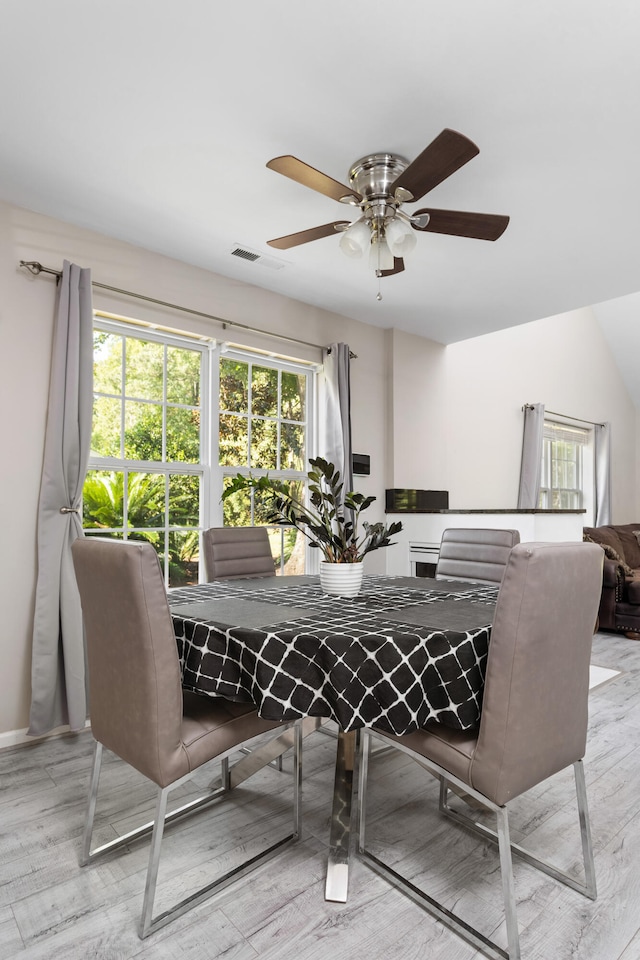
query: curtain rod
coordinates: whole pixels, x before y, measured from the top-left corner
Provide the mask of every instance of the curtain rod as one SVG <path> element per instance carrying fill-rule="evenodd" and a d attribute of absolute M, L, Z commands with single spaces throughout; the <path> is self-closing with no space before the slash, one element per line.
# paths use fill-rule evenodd
<path fill-rule="evenodd" d="M 573 417 L 568 415 L 545 409 L 545 413 L 549 413 L 553 416 L 559 416 L 565 419 L 575 421 L 573 422 L 586 423 L 595 426 L 603 427 L 606 425 L 601 422 L 596 422 L 580 418 Z M 533 409 L 533 404 L 525 404 L 523 408 Z"/>
<path fill-rule="evenodd" d="M 129 297 L 172 309 L 220 323 L 224 329 L 230 326 L 273 338 L 312 347 L 320 350 L 329 352 L 329 348 L 297 338 L 269 332 L 235 321 L 228 320 L 204 312 L 105 284 L 92 280 L 92 286 Z M 42 273 L 56 276 L 56 283 L 62 277 L 62 271 L 44 266 L 37 261 L 25 261 L 21 260 L 18 265 L 28 270 L 32 275 L 37 276 Z M 356 359 L 357 355 L 350 351 L 350 359 Z"/>

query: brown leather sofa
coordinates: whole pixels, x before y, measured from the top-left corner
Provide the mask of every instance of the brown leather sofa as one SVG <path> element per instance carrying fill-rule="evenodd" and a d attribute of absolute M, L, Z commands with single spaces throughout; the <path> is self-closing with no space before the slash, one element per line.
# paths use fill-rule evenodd
<path fill-rule="evenodd" d="M 599 629 L 640 635 L 640 522 L 630 524 L 595 527 L 585 527 L 583 531 L 585 540 L 599 543 L 605 552 L 602 593 L 599 610 Z"/>

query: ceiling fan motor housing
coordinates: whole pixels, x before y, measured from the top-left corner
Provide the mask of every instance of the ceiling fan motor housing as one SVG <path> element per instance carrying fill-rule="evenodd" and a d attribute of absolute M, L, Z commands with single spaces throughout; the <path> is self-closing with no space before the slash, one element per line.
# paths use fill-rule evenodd
<path fill-rule="evenodd" d="M 349 181 L 351 186 L 366 199 L 391 198 L 391 186 L 397 178 L 408 166 L 408 161 L 401 157 L 387 153 L 366 156 L 355 162 L 349 172 Z"/>
<path fill-rule="evenodd" d="M 397 178 L 408 166 L 408 161 L 400 156 L 388 153 L 380 153 L 364 157 L 354 163 L 349 172 L 349 182 L 353 189 L 364 198 L 360 205 L 365 217 L 379 223 L 394 217 L 400 204 L 390 191 Z"/>

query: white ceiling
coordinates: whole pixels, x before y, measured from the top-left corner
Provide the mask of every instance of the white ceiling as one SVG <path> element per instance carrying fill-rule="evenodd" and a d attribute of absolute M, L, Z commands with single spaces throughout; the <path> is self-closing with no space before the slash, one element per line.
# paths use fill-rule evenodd
<path fill-rule="evenodd" d="M 293 0 L 107 0 L 3 0 L 0 10 L 0 198 L 191 263 L 371 323 L 418 333 L 446 343 L 640 291 L 637 232 L 640 221 L 640 5 L 632 0 L 539 0 L 525 4 L 507 0 L 394 0 L 323 0 L 314 4 Z M 370 152 L 396 152 L 411 160 L 446 126 L 476 141 L 481 153 L 417 204 L 511 215 L 508 231 L 495 243 L 421 233 L 403 274 L 381 280 L 383 300 L 376 302 L 377 281 L 364 263 L 345 259 L 334 236 L 282 252 L 266 246 L 268 239 L 349 216 L 349 208 L 266 169 L 266 160 L 288 152 L 344 183 L 351 163 Z M 285 265 L 280 270 L 249 263 L 230 255 L 237 244 Z"/>

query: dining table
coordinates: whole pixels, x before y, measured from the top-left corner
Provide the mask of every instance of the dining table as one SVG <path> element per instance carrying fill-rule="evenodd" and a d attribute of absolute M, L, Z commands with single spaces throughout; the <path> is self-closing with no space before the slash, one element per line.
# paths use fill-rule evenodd
<path fill-rule="evenodd" d="M 180 659 L 183 688 L 200 694 L 255 704 L 261 717 L 286 723 L 302 719 L 312 729 L 330 719 L 337 725 L 336 763 L 325 892 L 326 899 L 345 903 L 348 888 L 351 805 L 357 730 L 370 726 L 397 735 L 414 732 L 433 720 L 462 731 L 479 724 L 488 647 L 498 587 L 477 582 L 381 575 L 365 575 L 360 593 L 351 599 L 323 594 L 317 575 L 228 579 L 169 590 L 168 597 Z"/>

